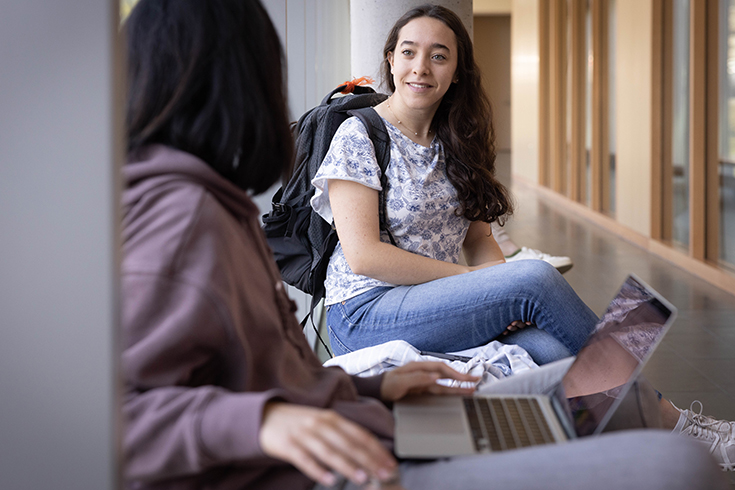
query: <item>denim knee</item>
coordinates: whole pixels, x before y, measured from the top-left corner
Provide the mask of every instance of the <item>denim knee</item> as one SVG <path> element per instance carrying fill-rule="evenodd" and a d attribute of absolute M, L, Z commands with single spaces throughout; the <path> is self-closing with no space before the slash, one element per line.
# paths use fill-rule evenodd
<path fill-rule="evenodd" d="M 516 270 L 516 272 L 521 274 L 525 279 L 532 278 L 536 283 L 547 284 L 554 284 L 559 282 L 560 280 L 566 282 L 561 274 L 550 264 L 542 260 L 521 260 L 512 263 Z"/>
<path fill-rule="evenodd" d="M 516 345 L 522 348 L 529 354 L 536 364 L 543 365 L 569 357 L 572 355 L 571 351 L 562 343 L 546 331 L 544 331 L 532 326 L 521 329 L 497 339 L 504 344 Z"/>

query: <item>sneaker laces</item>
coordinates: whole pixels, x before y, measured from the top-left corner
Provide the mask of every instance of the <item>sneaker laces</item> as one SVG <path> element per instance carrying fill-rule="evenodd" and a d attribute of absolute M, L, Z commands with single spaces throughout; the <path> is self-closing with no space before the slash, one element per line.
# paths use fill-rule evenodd
<path fill-rule="evenodd" d="M 699 400 L 695 400 L 690 405 L 689 411 L 682 411 L 690 424 L 682 428 L 681 433 L 706 442 L 710 443 L 710 453 L 713 453 L 720 444 L 735 444 L 735 422 L 731 422 L 717 419 L 702 414 L 703 406 Z M 729 458 L 720 464 L 724 471 L 735 471 L 735 461 L 729 461 Z M 697 404 L 699 405 L 698 410 L 694 410 Z"/>
<path fill-rule="evenodd" d="M 693 424 L 706 428 L 716 427 L 711 429 L 723 434 L 727 437 L 732 437 L 733 433 L 735 433 L 735 422 L 731 422 L 724 420 L 720 420 L 713 417 L 702 414 L 703 406 L 699 400 L 694 400 L 690 405 L 689 411 L 686 415 L 688 420 Z M 696 411 L 694 407 L 697 403 L 700 408 Z"/>

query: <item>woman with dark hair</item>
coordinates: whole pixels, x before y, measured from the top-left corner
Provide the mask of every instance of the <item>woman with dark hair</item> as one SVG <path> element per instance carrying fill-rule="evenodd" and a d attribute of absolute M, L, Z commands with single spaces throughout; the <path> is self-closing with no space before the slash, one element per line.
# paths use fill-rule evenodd
<path fill-rule="evenodd" d="M 438 377 L 474 381 L 440 363 L 420 363 L 384 376 L 364 379 L 349 376 L 340 369 L 324 369 L 304 338 L 259 225 L 257 209 L 248 196 L 268 188 L 290 167 L 292 147 L 285 101 L 282 53 L 278 36 L 258 0 L 141 0 L 125 23 L 129 52 L 127 128 L 129 159 L 124 167 L 122 293 L 123 356 L 121 366 L 125 384 L 123 401 L 125 478 L 131 488 L 232 488 L 305 489 L 314 486 L 313 479 L 331 485 L 336 471 L 361 484 L 369 477 L 388 479 L 397 465 L 391 454 L 392 420 L 390 412 L 379 400 L 394 401 L 408 393 L 469 393 L 473 390 L 442 387 L 435 382 Z"/>
<path fill-rule="evenodd" d="M 129 95 L 127 111 L 128 150 L 131 154 L 150 144 L 167 145 L 196 156 L 232 183 L 255 194 L 265 191 L 281 176 L 289 173 L 293 148 L 284 95 L 281 47 L 271 25 L 258 20 L 265 15 L 257 3 L 245 2 L 222 5 L 199 2 L 158 2 L 137 7 L 127 24 L 129 67 L 128 73 Z M 179 17 L 181 26 L 168 27 L 168 23 Z M 258 50 L 241 48 L 246 46 L 257 46 Z"/>
<path fill-rule="evenodd" d="M 507 264 L 492 234 L 490 223 L 501 222 L 514 210 L 509 193 L 494 177 L 495 148 L 491 106 L 483 89 L 470 38 L 460 19 L 450 10 L 440 6 L 426 5 L 409 10 L 392 28 L 384 48 L 383 75 L 391 96 L 375 108 L 384 121 L 391 139 L 391 162 L 387 170 L 387 189 L 381 189 L 379 169 L 366 130 L 355 117 L 346 121 L 333 137 L 331 148 L 313 182 L 317 190 L 311 206 L 336 227 L 340 241 L 330 261 L 326 282 L 327 323 L 333 349 L 337 355 L 399 338 L 424 351 L 454 352 L 484 344 L 499 337 L 526 348 L 537 363 L 545 363 L 576 353 L 598 319 L 553 267 L 538 259 Z M 379 230 L 378 192 L 386 194 L 387 230 Z M 528 328 L 502 336 L 532 323 L 539 328 Z M 462 251 L 468 265 L 458 263 Z"/>

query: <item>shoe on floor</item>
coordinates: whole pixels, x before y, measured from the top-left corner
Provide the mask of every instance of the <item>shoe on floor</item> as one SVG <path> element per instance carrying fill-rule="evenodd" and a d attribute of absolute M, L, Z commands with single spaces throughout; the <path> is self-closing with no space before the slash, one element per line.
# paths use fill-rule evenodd
<path fill-rule="evenodd" d="M 506 262 L 510 262 L 520 260 L 526 260 L 531 259 L 542 260 L 552 265 L 562 274 L 566 272 L 572 268 L 573 264 L 572 260 L 568 257 L 564 256 L 553 256 L 535 249 L 524 247 L 510 255 L 505 257 Z"/>
<path fill-rule="evenodd" d="M 724 471 L 735 471 L 735 422 L 720 420 L 701 414 L 702 408 L 701 402 L 695 400 L 686 411 L 674 406 L 680 413 L 679 421 L 672 432 L 688 436 L 701 442 L 707 446 L 710 452 Z M 695 404 L 699 404 L 699 411 L 694 410 Z"/>

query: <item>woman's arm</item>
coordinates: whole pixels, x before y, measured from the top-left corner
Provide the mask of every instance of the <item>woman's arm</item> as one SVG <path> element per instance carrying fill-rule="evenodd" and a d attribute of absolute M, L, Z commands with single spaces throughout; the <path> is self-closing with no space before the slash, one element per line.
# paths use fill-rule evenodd
<path fill-rule="evenodd" d="M 465 258 L 469 266 L 478 268 L 481 266 L 485 267 L 499 264 L 505 262 L 504 256 L 492 234 L 491 224 L 479 221 L 476 221 L 471 223 L 467 234 L 463 243 L 463 250 Z"/>
<path fill-rule="evenodd" d="M 208 380 L 199 386 L 191 386 L 194 373 L 209 373 L 215 377 L 219 373 L 216 353 L 231 341 L 221 308 L 197 287 L 176 279 L 164 278 L 145 273 L 122 273 L 122 295 L 124 302 L 122 325 L 126 344 L 122 356 L 121 370 L 126 390 L 122 405 L 125 430 L 123 441 L 124 473 L 127 479 L 152 481 L 197 474 L 211 467 L 264 458 L 258 439 L 263 408 L 272 398 L 284 393 L 270 392 L 236 393 L 216 386 Z"/>
<path fill-rule="evenodd" d="M 352 181 L 330 179 L 328 183 L 330 205 L 333 212 L 335 224 L 341 245 L 348 263 L 353 272 L 397 285 L 414 285 L 449 276 L 469 272 L 473 268 L 429 258 L 403 250 L 393 245 L 380 241 L 378 191 Z"/>

